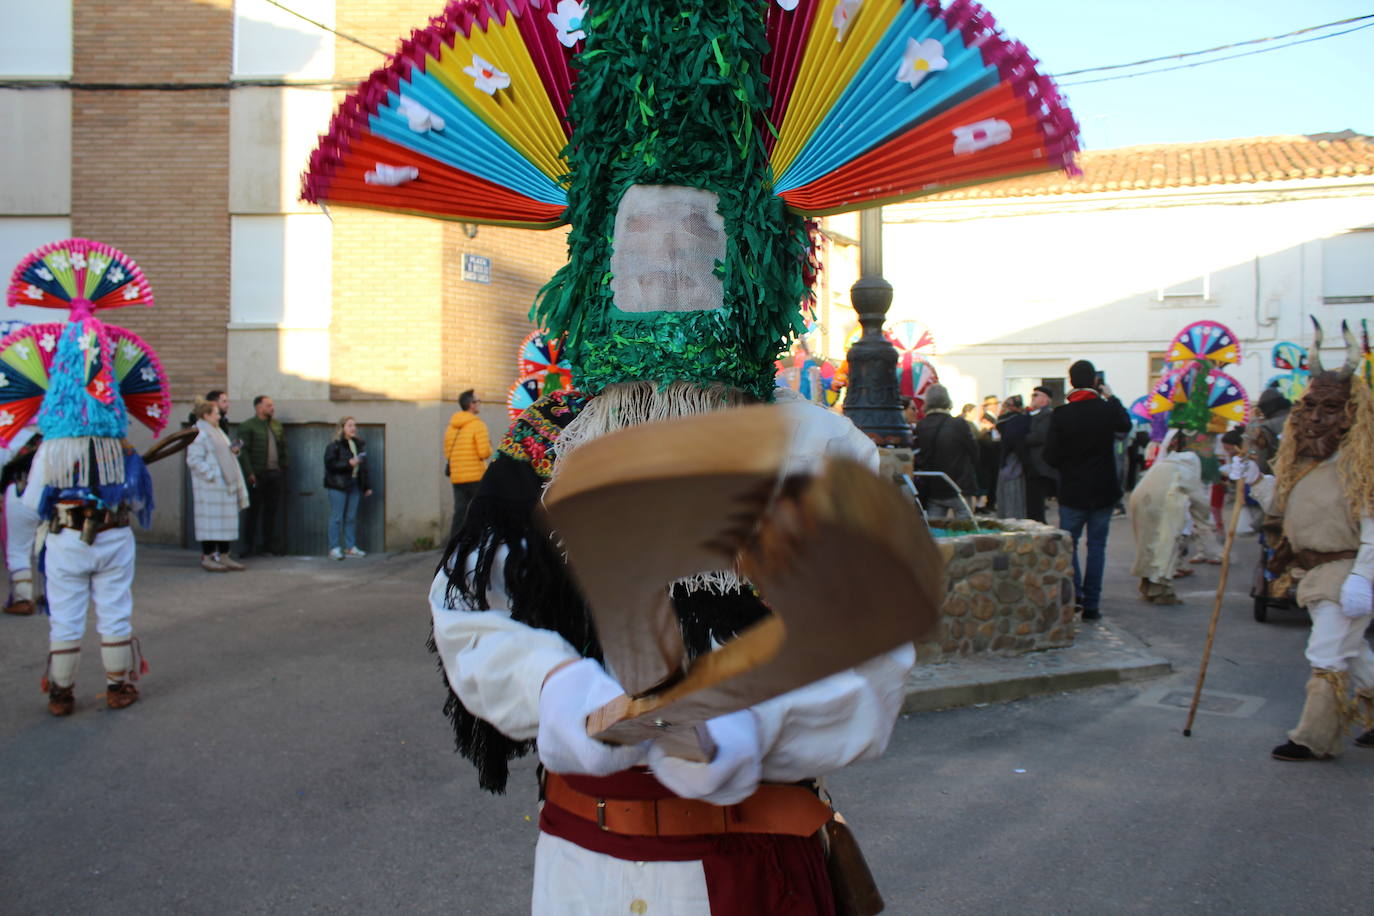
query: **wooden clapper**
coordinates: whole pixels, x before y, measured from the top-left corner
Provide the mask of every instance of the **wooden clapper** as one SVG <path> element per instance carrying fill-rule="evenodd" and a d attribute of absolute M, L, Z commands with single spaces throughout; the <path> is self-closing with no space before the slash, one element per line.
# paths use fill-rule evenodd
<path fill-rule="evenodd" d="M 817 475 L 783 478 L 794 427 L 783 408 L 752 406 L 628 428 L 590 442 L 564 457 L 544 496 L 545 522 L 560 541 L 592 614 L 608 668 L 627 692 L 588 717 L 588 734 L 621 745 L 657 737 L 674 756 L 706 761 L 715 753 L 702 723 L 840 672 L 932 632 L 944 592 L 944 568 L 925 522 L 895 486 L 854 461 L 830 457 Z M 734 569 L 754 586 L 772 613 L 728 643 L 688 663 L 668 589 L 674 580 L 719 569 Z"/>

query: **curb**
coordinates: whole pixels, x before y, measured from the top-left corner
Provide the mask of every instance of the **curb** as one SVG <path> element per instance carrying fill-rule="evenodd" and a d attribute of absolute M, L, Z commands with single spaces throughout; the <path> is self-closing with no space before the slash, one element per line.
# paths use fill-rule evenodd
<path fill-rule="evenodd" d="M 901 712 L 907 714 L 988 703 L 1003 703 L 1038 695 L 1139 681 L 1165 676 L 1173 672 L 1172 662 L 1149 653 L 1149 647 L 1127 632 L 1107 623 L 1080 629 L 1076 646 L 1014 657 L 987 657 L 974 660 L 916 667 L 909 678 Z"/>

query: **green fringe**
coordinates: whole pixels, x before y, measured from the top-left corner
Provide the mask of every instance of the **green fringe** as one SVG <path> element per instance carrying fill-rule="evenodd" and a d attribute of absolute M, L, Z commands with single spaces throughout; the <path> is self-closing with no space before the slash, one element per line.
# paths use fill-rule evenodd
<path fill-rule="evenodd" d="M 540 292 L 530 318 L 553 334 L 565 333 L 576 388 L 593 394 L 612 383 L 637 380 L 723 382 L 770 400 L 775 362 L 793 334 L 804 330 L 800 309 L 808 292 L 803 272 L 810 246 L 805 224 L 775 195 L 760 126 L 770 100 L 760 62 L 767 48 L 762 1 L 740 3 L 715 0 L 640 0 L 595 14 L 589 31 L 569 115 L 575 129 L 564 154 L 571 167 L 569 181 L 569 261 Z M 634 184 L 672 184 L 700 188 L 717 194 L 727 236 L 725 260 L 716 265 L 724 287 L 724 306 L 711 312 L 626 315 L 613 308 L 610 267 L 615 211 L 624 192 Z"/>

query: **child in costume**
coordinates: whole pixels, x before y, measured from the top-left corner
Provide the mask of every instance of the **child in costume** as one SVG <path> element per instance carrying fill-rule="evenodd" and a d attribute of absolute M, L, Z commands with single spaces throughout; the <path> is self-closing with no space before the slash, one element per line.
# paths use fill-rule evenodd
<path fill-rule="evenodd" d="M 94 603 L 106 681 L 106 703 L 112 709 L 126 708 L 140 698 L 135 682 L 146 668 L 131 628 L 135 544 L 130 525 L 135 518 L 146 527 L 153 508 L 151 480 L 141 457 L 125 439 L 131 412 L 157 433 L 171 414 L 166 381 L 155 355 L 136 335 L 96 320 L 95 310 L 129 304 L 152 304 L 152 292 L 137 265 L 114 248 L 82 239 L 71 239 L 39 248 L 16 267 L 9 290 L 8 303 L 71 309 L 68 323 L 32 325 L 0 341 L 2 391 L 38 388 L 37 424 L 43 440 L 34 454 L 22 500 L 48 528 L 44 565 L 50 621 L 50 652 L 43 684 L 52 716 L 69 716 L 74 710 L 74 685 L 88 607 Z M 34 410 L 33 397 L 9 402 L 0 413 L 0 438 L 7 438 L 15 423 Z"/>
<path fill-rule="evenodd" d="M 1374 400 L 1369 387 L 1355 374 L 1363 358 L 1353 334 L 1344 326 L 1348 357 L 1340 370 L 1324 371 L 1320 362 L 1321 327 L 1308 357 L 1312 375 L 1307 391 L 1292 408 L 1284 428 L 1272 475 L 1262 475 L 1254 460 L 1238 457 L 1231 464 L 1230 477 L 1250 483 L 1252 494 L 1270 514 L 1281 515 L 1290 575 L 1297 580 L 1297 600 L 1312 617 L 1306 655 L 1312 669 L 1300 722 L 1271 756 L 1284 761 L 1327 760 L 1342 754 L 1346 731 L 1359 722 L 1366 730 L 1355 740 L 1360 747 L 1374 747 L 1374 655 L 1364 634 L 1374 618 Z"/>
<path fill-rule="evenodd" d="M 535 228 L 569 221 L 569 262 L 542 292 L 532 316 L 550 337 L 564 337 L 576 391 L 548 395 L 526 410 L 503 439 L 429 590 L 434 633 L 459 750 L 476 764 L 483 788 L 504 791 L 510 760 L 536 749 L 547 773 L 534 883 L 535 913 L 832 914 L 835 908 L 818 832 L 832 814 L 813 789 L 815 778 L 884 750 L 915 654 L 909 644 L 832 677 L 706 723 L 716 755 L 702 764 L 670 756 L 656 743 L 615 748 L 586 736 L 587 713 L 624 692 L 602 660 L 597 635 L 556 543 L 534 523 L 539 498 L 567 454 L 591 440 L 633 425 L 778 399 L 794 433 L 787 473 L 813 471 L 830 454 L 877 466 L 875 446 L 842 416 L 774 392 L 774 361 L 803 325 L 800 313 L 814 268 L 807 216 L 911 197 L 949 184 L 1062 166 L 1075 146 L 1073 120 L 1023 48 L 1004 39 L 977 3 L 905 4 L 680 0 L 598 5 L 515 1 L 497 11 L 481 3 L 454 2 L 342 105 L 305 178 L 305 199 Z M 708 652 L 769 613 L 735 570 L 709 570 L 663 587 L 670 590 L 689 657 Z"/>

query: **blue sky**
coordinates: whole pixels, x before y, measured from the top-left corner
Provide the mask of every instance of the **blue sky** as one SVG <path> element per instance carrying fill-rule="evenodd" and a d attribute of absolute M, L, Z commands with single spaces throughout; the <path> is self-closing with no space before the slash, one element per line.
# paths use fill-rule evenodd
<path fill-rule="evenodd" d="M 1239 59 L 1165 73 L 1064 89 L 1080 122 L 1085 149 L 1101 149 L 1122 146 L 1256 136 L 1318 133 L 1348 129 L 1374 135 L 1374 27 L 1346 35 Z M 1195 50 L 1279 33 L 1374 12 L 1373 0 L 1087 0 L 982 0 L 1008 34 L 1026 44 L 1050 74 Z M 1105 73 L 1062 78 L 1063 84 L 1110 75 Z M 1223 54 L 1265 47 L 1258 44 Z"/>

